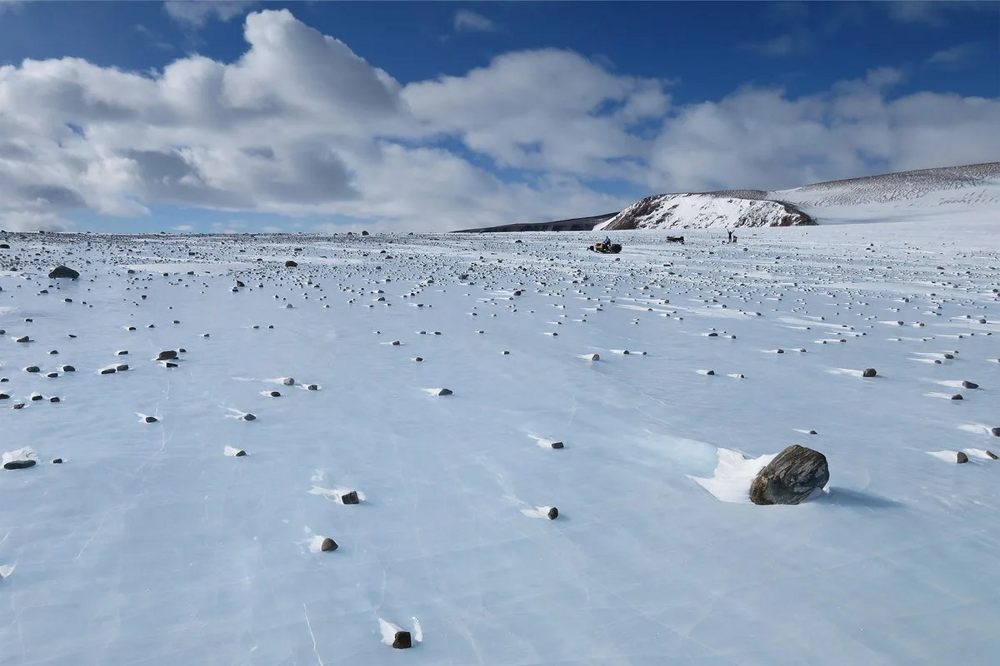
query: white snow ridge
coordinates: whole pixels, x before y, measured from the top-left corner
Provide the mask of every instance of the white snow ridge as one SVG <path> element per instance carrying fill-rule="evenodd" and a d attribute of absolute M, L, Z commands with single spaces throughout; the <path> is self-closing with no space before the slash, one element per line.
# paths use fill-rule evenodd
<path fill-rule="evenodd" d="M 0 289 L 0 666 L 124 665 L 174 666 L 642 664 L 980 665 L 999 661 L 1000 596 L 987 579 L 1000 549 L 1000 415 L 997 411 L 1000 215 L 982 178 L 952 188 L 881 198 L 889 184 L 839 185 L 799 192 L 801 206 L 818 225 L 741 228 L 735 245 L 721 227 L 683 228 L 683 245 L 664 229 L 609 230 L 623 251 L 612 255 L 588 250 L 605 232 L 293 234 L 1 234 Z M 749 487 L 762 468 L 793 443 L 823 453 L 830 469 L 826 491 L 796 506 L 758 506 L 749 500 Z M 47 279 L 54 260 L 80 272 L 79 280 Z M 835 203 L 842 220 L 894 219 L 894 224 L 826 224 Z M 176 351 L 177 367 L 158 366 L 163 350 Z"/>

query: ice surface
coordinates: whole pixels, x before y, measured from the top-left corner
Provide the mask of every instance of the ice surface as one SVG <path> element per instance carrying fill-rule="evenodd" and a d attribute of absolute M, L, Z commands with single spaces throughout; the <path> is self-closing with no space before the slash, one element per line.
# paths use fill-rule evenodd
<path fill-rule="evenodd" d="M 1000 623 L 1000 593 L 985 581 L 1000 550 L 998 462 L 989 458 L 997 415 L 1000 236 L 993 221 L 943 220 L 742 231 L 738 246 L 719 245 L 717 232 L 685 231 L 686 245 L 666 244 L 660 231 L 615 232 L 624 252 L 610 257 L 586 251 L 594 234 L 163 237 L 152 243 L 130 237 L 7 234 L 19 272 L 0 276 L 0 393 L 0 452 L 32 446 L 40 464 L 0 475 L 0 664 L 14 666 L 382 664 L 536 666 L 551 664 L 986 664 L 1000 661 L 991 626 Z M 757 507 L 745 499 L 754 472 L 793 442 L 821 450 L 831 465 L 828 492 L 796 507 Z M 382 644 L 383 620 L 408 630 L 412 630 L 420 648 L 400 653 Z M 926 397 L 961 378 L 981 384 L 959 403 Z M 49 260 L 81 270 L 81 280 L 52 283 Z M 99 376 L 120 349 L 129 349 L 130 371 Z M 338 493 L 361 487 L 367 496 L 359 507 L 335 504 Z M 78 370 L 50 378 L 20 368 L 56 369 L 55 359 Z M 159 351 L 183 348 L 176 369 L 154 361 Z M 314 553 L 322 534 L 338 542 L 336 553 Z M 33 393 L 64 397 L 60 403 L 26 400 Z M 449 387 L 455 395 L 434 398 L 427 387 Z"/>

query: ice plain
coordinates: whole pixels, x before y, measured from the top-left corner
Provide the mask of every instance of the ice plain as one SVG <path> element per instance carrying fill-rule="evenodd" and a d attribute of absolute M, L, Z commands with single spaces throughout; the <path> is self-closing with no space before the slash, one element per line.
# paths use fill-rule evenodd
<path fill-rule="evenodd" d="M 1000 588 L 988 582 L 1000 544 L 1000 463 L 980 453 L 1000 446 L 990 428 L 1000 426 L 1000 244 L 994 220 L 744 230 L 737 245 L 722 244 L 720 231 L 686 231 L 686 245 L 667 244 L 659 232 L 617 232 L 623 254 L 609 257 L 585 251 L 597 234 L 182 236 L 8 235 L 0 257 L 0 393 L 0 453 L 32 447 L 40 462 L 27 469 L 0 470 L 0 665 L 351 664 L 991 664 L 1000 659 Z M 825 493 L 800 506 L 760 507 L 739 499 L 756 467 L 793 442 L 824 452 L 832 475 Z M 384 642 L 387 625 L 421 634 L 412 650 L 394 650 Z M 46 278 L 58 262 L 81 271 L 78 281 Z M 155 360 L 160 351 L 182 349 L 175 368 Z M 326 553 L 315 545 L 328 536 L 339 548 Z M 128 371 L 98 374 L 123 362 Z M 339 499 L 356 489 L 357 505 Z"/>

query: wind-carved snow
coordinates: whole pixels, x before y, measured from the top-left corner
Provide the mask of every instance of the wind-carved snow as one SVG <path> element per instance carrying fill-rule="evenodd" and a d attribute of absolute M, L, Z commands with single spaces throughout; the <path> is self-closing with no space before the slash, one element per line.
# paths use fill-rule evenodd
<path fill-rule="evenodd" d="M 777 453 L 765 455 L 748 459 L 740 452 L 720 447 L 717 452 L 718 462 L 712 477 L 708 478 L 688 476 L 722 502 L 739 503 L 750 503 L 749 496 L 750 487 L 758 472 L 776 457 Z"/>
<path fill-rule="evenodd" d="M 974 572 L 990 571 L 1000 547 L 996 407 L 999 239 L 994 222 L 939 216 L 927 222 L 741 229 L 735 246 L 719 230 L 684 230 L 685 245 L 668 243 L 660 230 L 615 232 L 624 250 L 613 257 L 587 251 L 597 234 L 168 236 L 145 248 L 139 236 L 6 234 L 20 276 L 0 275 L 0 454 L 31 446 L 37 464 L 0 471 L 0 661 L 12 664 L 394 664 L 717 663 L 815 664 L 982 663 L 997 651 L 989 627 L 1000 623 L 1000 601 Z M 807 504 L 773 510 L 748 503 L 749 484 L 765 462 L 793 443 L 824 453 L 834 487 Z M 410 632 L 419 649 L 397 652 L 383 643 L 380 619 Z M 184 266 L 190 251 L 215 271 L 126 271 L 133 264 Z M 54 257 L 83 274 L 79 281 L 47 280 Z M 128 373 L 97 375 L 111 359 L 130 360 Z M 182 361 L 169 370 L 153 359 L 173 349 Z M 450 387 L 453 396 L 430 396 L 427 387 Z M 358 506 L 343 502 L 358 487 Z"/>

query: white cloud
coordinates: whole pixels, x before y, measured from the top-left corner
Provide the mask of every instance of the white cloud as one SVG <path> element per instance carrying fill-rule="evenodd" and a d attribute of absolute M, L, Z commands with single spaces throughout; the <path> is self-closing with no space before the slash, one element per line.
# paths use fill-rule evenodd
<path fill-rule="evenodd" d="M 806 28 L 802 28 L 766 40 L 749 42 L 742 47 L 747 50 L 771 57 L 782 57 L 806 53 L 814 48 L 817 39 Z"/>
<path fill-rule="evenodd" d="M 164 9 L 172 18 L 181 23 L 196 28 L 203 27 L 211 17 L 224 22 L 243 14 L 248 9 L 257 3 L 252 0 L 165 0 Z"/>
<path fill-rule="evenodd" d="M 606 213 L 632 202 L 588 188 L 589 179 L 618 178 L 633 184 L 635 194 L 723 187 L 784 187 L 865 173 L 870 159 L 900 169 L 994 160 L 1000 152 L 1000 101 L 930 93 L 893 96 L 904 74 L 892 68 L 874 69 L 861 79 L 839 83 L 826 93 L 794 98 L 779 89 L 746 87 L 716 101 L 680 106 L 672 104 L 667 80 L 621 76 L 574 52 L 551 49 L 509 53 L 463 75 L 400 85 L 390 74 L 372 66 L 340 41 L 309 28 L 285 10 L 251 13 L 245 21 L 246 52 L 230 64 L 195 55 L 175 60 L 159 73 L 133 73 L 67 58 L 0 67 L 0 229 L 65 227 L 70 211 L 86 208 L 106 215 L 142 217 L 157 203 L 196 206 L 237 214 L 251 212 L 314 219 L 340 215 L 374 222 L 381 229 L 442 230 Z M 522 175 L 502 178 L 482 165 L 491 163 Z"/>
<path fill-rule="evenodd" d="M 973 43 L 968 43 L 964 44 L 960 44 L 950 48 L 937 51 L 927 58 L 927 63 L 934 65 L 956 65 L 973 58 L 980 53 L 980 45 Z"/>
<path fill-rule="evenodd" d="M 482 15 L 472 11 L 466 10 L 458 10 L 454 16 L 454 29 L 459 32 L 486 32 L 493 31 L 497 28 L 492 20 Z"/>

